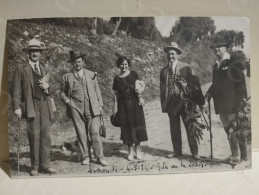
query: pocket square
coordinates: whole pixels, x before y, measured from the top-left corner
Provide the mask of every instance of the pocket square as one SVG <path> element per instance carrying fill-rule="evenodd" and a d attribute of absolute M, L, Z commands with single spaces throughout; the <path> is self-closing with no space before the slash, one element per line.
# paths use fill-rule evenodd
<path fill-rule="evenodd" d="M 228 69 L 227 65 L 226 67 L 223 67 L 222 70 L 227 70 Z"/>

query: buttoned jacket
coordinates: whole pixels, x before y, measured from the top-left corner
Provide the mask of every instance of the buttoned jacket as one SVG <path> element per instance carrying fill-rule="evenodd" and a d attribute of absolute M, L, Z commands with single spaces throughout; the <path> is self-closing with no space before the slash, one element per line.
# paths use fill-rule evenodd
<path fill-rule="evenodd" d="M 100 115 L 100 107 L 103 107 L 103 102 L 101 93 L 97 79 L 94 72 L 90 71 L 86 69 L 83 69 L 84 73 L 83 76 L 85 76 L 86 82 L 86 88 L 88 93 L 89 99 L 89 100 L 94 116 Z M 68 73 L 67 73 L 63 76 L 63 80 L 61 86 L 61 97 L 64 102 L 67 103 L 68 101 L 69 100 L 72 106 L 75 106 L 74 102 L 72 98 L 73 86 L 74 73 L 72 72 Z M 69 112 L 70 112 L 68 106 L 67 108 L 68 109 L 67 111 L 68 115 L 70 115 Z"/>
<path fill-rule="evenodd" d="M 12 84 L 12 103 L 14 111 L 20 109 L 22 110 L 22 113 L 25 118 L 34 117 L 36 116 L 35 105 L 34 98 L 33 100 L 34 94 L 33 71 L 31 66 L 28 62 L 23 64 L 17 66 L 17 67 L 14 74 Z M 48 101 L 48 105 L 51 121 L 54 117 L 52 103 L 50 98 L 51 98 L 50 94 L 52 94 L 56 89 L 55 83 L 53 79 L 50 79 L 49 86 L 48 94 L 46 96 Z M 41 73 L 43 77 L 47 75 L 48 73 L 47 69 L 41 64 L 39 64 L 40 70 L 41 68 Z"/>
<path fill-rule="evenodd" d="M 162 110 L 162 112 L 166 112 L 168 101 L 169 101 L 168 96 L 168 80 L 169 68 L 169 64 L 163 68 L 160 73 L 160 98 Z M 176 65 L 175 71 L 173 73 L 174 76 L 178 76 L 180 73 L 181 69 L 187 66 L 189 66 L 188 64 L 178 61 Z M 174 83 L 173 84 L 174 86 Z"/>
<path fill-rule="evenodd" d="M 235 114 L 237 111 L 239 106 L 242 99 L 247 97 L 247 93 L 244 73 L 243 72 L 242 65 L 238 59 L 233 59 L 232 57 L 229 59 L 223 60 L 218 66 L 217 62 L 213 67 L 213 77 L 212 84 L 208 91 L 212 95 L 214 102 L 214 106 L 216 114 Z"/>

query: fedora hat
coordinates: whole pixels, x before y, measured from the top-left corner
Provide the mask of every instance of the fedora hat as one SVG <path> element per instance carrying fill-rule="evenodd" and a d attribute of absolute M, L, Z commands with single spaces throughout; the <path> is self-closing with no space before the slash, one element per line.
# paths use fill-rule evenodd
<path fill-rule="evenodd" d="M 175 50 L 178 54 L 179 56 L 182 52 L 183 51 L 179 48 L 177 43 L 175 42 L 171 42 L 170 45 L 169 45 L 164 48 L 164 52 L 168 52 L 170 50 Z"/>
<path fill-rule="evenodd" d="M 82 53 L 78 51 L 73 51 L 73 50 L 69 52 L 70 60 L 67 62 L 69 63 L 74 61 L 79 58 L 82 58 L 86 56 L 86 54 L 82 54 Z"/>
<path fill-rule="evenodd" d="M 35 39 L 31 39 L 28 43 L 28 45 L 25 49 L 24 47 L 24 51 L 35 50 L 43 50 L 47 49 L 43 46 L 45 44 L 43 43 L 38 40 L 34 38 Z"/>
<path fill-rule="evenodd" d="M 228 48 L 230 45 L 230 43 L 226 41 L 226 39 L 222 37 L 216 37 L 213 42 L 213 44 L 209 47 L 212 49 L 216 47 L 224 47 Z"/>

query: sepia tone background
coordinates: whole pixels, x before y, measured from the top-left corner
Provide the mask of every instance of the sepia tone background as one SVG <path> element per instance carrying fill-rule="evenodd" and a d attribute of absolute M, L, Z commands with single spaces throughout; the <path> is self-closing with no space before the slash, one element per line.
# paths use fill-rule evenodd
<path fill-rule="evenodd" d="M 0 61 L 6 63 L 1 63 L 0 70 L 0 74 L 2 78 L 0 82 L 1 89 L 0 106 L 0 161 L 8 161 L 7 104 L 7 68 L 6 57 L 4 59 L 6 22 L 7 19 L 53 17 L 62 17 L 125 16 L 241 16 L 248 17 L 250 21 L 251 45 L 250 51 L 251 63 L 252 126 L 253 138 L 252 142 L 254 154 L 253 157 L 253 167 L 252 171 L 223 173 L 185 174 L 175 175 L 115 177 L 93 178 L 53 179 L 28 180 L 10 181 L 9 177 L 0 170 L 1 175 L 0 184 L 2 189 L 10 194 L 32 194 L 36 191 L 40 194 L 65 194 L 74 193 L 83 194 L 87 193 L 98 194 L 109 191 L 110 193 L 121 194 L 143 193 L 152 194 L 166 194 L 173 192 L 176 194 L 187 194 L 191 193 L 196 194 L 245 194 L 257 194 L 258 190 L 254 184 L 259 181 L 259 176 L 254 173 L 258 170 L 259 133 L 257 129 L 259 122 L 256 117 L 259 116 L 258 103 L 259 90 L 258 81 L 259 69 L 256 67 L 259 62 L 258 34 L 259 29 L 258 16 L 259 1 L 255 0 L 186 0 L 178 1 L 132 0 L 101 0 L 97 1 L 89 0 L 56 0 L 34 1 L 36 0 L 9 1 L 3 0 L 0 4 Z M 26 191 L 23 186 L 27 186 Z"/>

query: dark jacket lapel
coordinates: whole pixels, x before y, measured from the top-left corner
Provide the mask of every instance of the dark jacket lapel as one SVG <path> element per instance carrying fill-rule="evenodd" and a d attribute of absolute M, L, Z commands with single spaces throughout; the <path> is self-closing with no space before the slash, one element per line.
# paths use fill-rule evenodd
<path fill-rule="evenodd" d="M 27 65 L 24 65 L 24 70 L 31 84 L 33 90 L 34 90 L 33 77 L 32 69 L 30 65 L 29 64 L 25 64 Z"/>
<path fill-rule="evenodd" d="M 227 65 L 229 64 L 226 62 L 230 61 L 227 59 L 225 60 L 224 60 L 220 63 L 219 68 L 219 70 L 223 70 L 221 69 Z"/>
<path fill-rule="evenodd" d="M 164 70 L 164 77 L 166 82 L 165 82 L 167 86 L 168 82 L 168 77 L 169 69 L 169 65 L 167 65 Z"/>
<path fill-rule="evenodd" d="M 46 76 L 47 72 L 44 66 L 40 64 L 40 66 L 42 77 Z"/>

